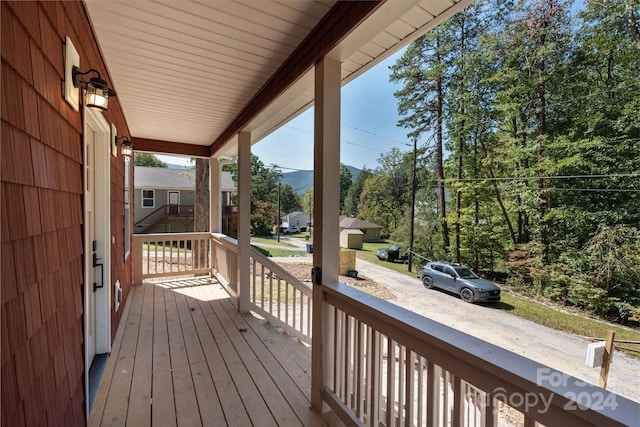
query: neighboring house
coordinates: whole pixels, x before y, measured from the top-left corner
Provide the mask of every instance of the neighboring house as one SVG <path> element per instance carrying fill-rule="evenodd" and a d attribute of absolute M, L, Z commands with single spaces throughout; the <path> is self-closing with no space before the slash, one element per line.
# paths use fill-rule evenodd
<path fill-rule="evenodd" d="M 310 216 L 303 212 L 295 211 L 281 217 L 281 228 L 285 229 L 289 227 L 295 226 L 299 227 L 302 231 L 306 231 L 307 227 L 309 226 Z"/>
<path fill-rule="evenodd" d="M 344 229 L 340 234 L 340 245 L 342 248 L 355 249 L 362 249 L 363 245 L 363 241 L 364 233 L 359 229 Z"/>
<path fill-rule="evenodd" d="M 134 233 L 173 232 L 190 232 L 194 231 L 195 207 L 195 174 L 187 169 L 173 169 L 167 168 L 135 166 L 134 171 Z"/>
<path fill-rule="evenodd" d="M 134 174 L 134 233 L 181 232 L 194 232 L 195 207 L 195 169 L 177 169 L 153 167 L 136 166 Z M 226 207 L 231 204 L 231 193 L 236 190 L 230 172 L 222 171 L 221 177 L 222 205 Z"/>
<path fill-rule="evenodd" d="M 381 233 L 382 227 L 374 223 L 352 217 L 341 216 L 340 218 L 339 227 L 341 232 L 345 230 L 359 230 L 363 232 L 362 242 L 381 242 Z"/>

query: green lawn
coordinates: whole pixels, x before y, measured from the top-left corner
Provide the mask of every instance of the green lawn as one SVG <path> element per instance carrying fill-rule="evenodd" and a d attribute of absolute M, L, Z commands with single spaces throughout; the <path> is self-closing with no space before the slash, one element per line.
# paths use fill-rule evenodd
<path fill-rule="evenodd" d="M 394 262 L 382 261 L 377 258 L 375 254 L 377 249 L 382 248 L 386 248 L 395 243 L 393 242 L 387 242 L 383 243 L 364 243 L 362 249 L 356 251 L 357 258 L 400 272 L 415 278 L 418 274 L 420 267 L 415 267 L 413 273 L 408 273 L 408 264 L 399 262 Z"/>
<path fill-rule="evenodd" d="M 251 245 L 256 249 L 264 255 L 270 257 L 278 257 L 299 256 L 303 256 L 310 255 L 306 251 L 286 249 L 287 248 L 280 248 L 262 247 L 258 245 Z"/>
<path fill-rule="evenodd" d="M 625 328 L 595 319 L 590 318 L 585 315 L 580 315 L 567 312 L 555 307 L 548 305 L 511 293 L 504 285 L 499 307 L 521 317 L 551 328 L 567 332 L 584 337 L 597 338 L 604 340 L 608 330 L 613 330 L 616 334 L 616 339 L 640 342 L 640 330 Z M 619 344 L 626 347 L 640 351 L 640 345 L 628 344 Z M 640 358 L 640 354 L 635 352 L 625 352 L 636 358 Z"/>

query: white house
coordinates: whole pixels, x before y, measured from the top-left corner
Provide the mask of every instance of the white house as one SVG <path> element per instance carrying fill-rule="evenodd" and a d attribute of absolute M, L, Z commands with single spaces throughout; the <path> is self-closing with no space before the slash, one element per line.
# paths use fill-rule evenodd
<path fill-rule="evenodd" d="M 281 228 L 288 228 L 294 226 L 299 227 L 302 231 L 306 230 L 309 224 L 310 220 L 310 216 L 303 212 L 295 211 L 281 217 Z"/>

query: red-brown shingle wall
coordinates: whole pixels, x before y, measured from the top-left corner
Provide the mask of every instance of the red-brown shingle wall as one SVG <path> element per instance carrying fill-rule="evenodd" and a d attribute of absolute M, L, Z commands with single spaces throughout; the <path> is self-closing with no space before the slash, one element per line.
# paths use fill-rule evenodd
<path fill-rule="evenodd" d="M 97 69 L 111 83 L 82 2 L 37 1 L 1 1 L 1 166 L 1 255 L 0 259 L 1 395 L 1 426 L 37 425 L 64 426 L 85 426 L 85 399 L 83 329 L 83 275 L 85 249 L 83 245 L 83 116 L 66 103 L 62 94 L 65 37 L 69 35 L 80 55 L 82 63 Z M 121 156 L 111 156 L 111 227 L 115 242 L 112 246 L 111 281 L 120 280 L 126 299 L 131 281 L 131 261 L 123 259 L 124 233 L 123 202 L 124 164 Z M 105 118 L 116 125 L 119 135 L 129 135 L 127 125 L 117 99 L 111 99 Z M 122 310 L 112 314 L 112 335 L 116 331 Z"/>

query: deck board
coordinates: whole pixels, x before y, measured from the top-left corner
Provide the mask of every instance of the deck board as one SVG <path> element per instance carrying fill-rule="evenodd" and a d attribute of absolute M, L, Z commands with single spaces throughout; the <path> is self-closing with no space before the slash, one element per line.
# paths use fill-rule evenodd
<path fill-rule="evenodd" d="M 122 426 L 126 425 L 126 421 L 131 388 L 132 375 L 135 361 L 139 326 L 142 309 L 143 294 L 143 290 L 132 293 L 130 302 L 131 306 L 126 321 L 127 327 L 124 329 L 121 344 L 118 349 L 116 362 L 104 409 L 103 420 L 108 426 Z M 99 389 L 102 388 L 102 380 Z"/>
<path fill-rule="evenodd" d="M 151 282 L 132 288 L 90 416 L 90 426 L 178 426 L 243 425 L 278 426 L 327 426 L 324 418 L 310 408 L 310 353 L 307 347 L 278 332 L 263 320 L 248 314 L 238 314 L 221 286 L 204 278 Z"/>
<path fill-rule="evenodd" d="M 151 424 L 151 401 L 152 379 L 152 364 L 147 361 L 152 360 L 153 346 L 153 298 L 154 288 L 145 286 L 144 290 L 136 351 L 136 356 L 132 376 L 131 388 L 127 416 L 127 425 L 147 425 Z"/>
<path fill-rule="evenodd" d="M 165 297 L 170 347 L 170 353 L 172 370 L 173 388 L 175 399 L 177 425 L 198 425 L 200 422 L 199 409 L 197 403 L 191 370 L 189 364 L 186 348 L 185 338 L 182 329 L 175 294 L 171 292 L 166 292 Z"/>
<path fill-rule="evenodd" d="M 163 427 L 176 427 L 176 412 L 173 391 L 173 384 L 171 368 L 170 350 L 168 332 L 167 317 L 165 301 L 165 290 L 161 287 L 153 287 L 154 291 L 154 311 L 153 334 L 153 354 L 152 371 L 153 397 L 156 403 L 152 405 L 152 422 L 154 426 Z"/>

